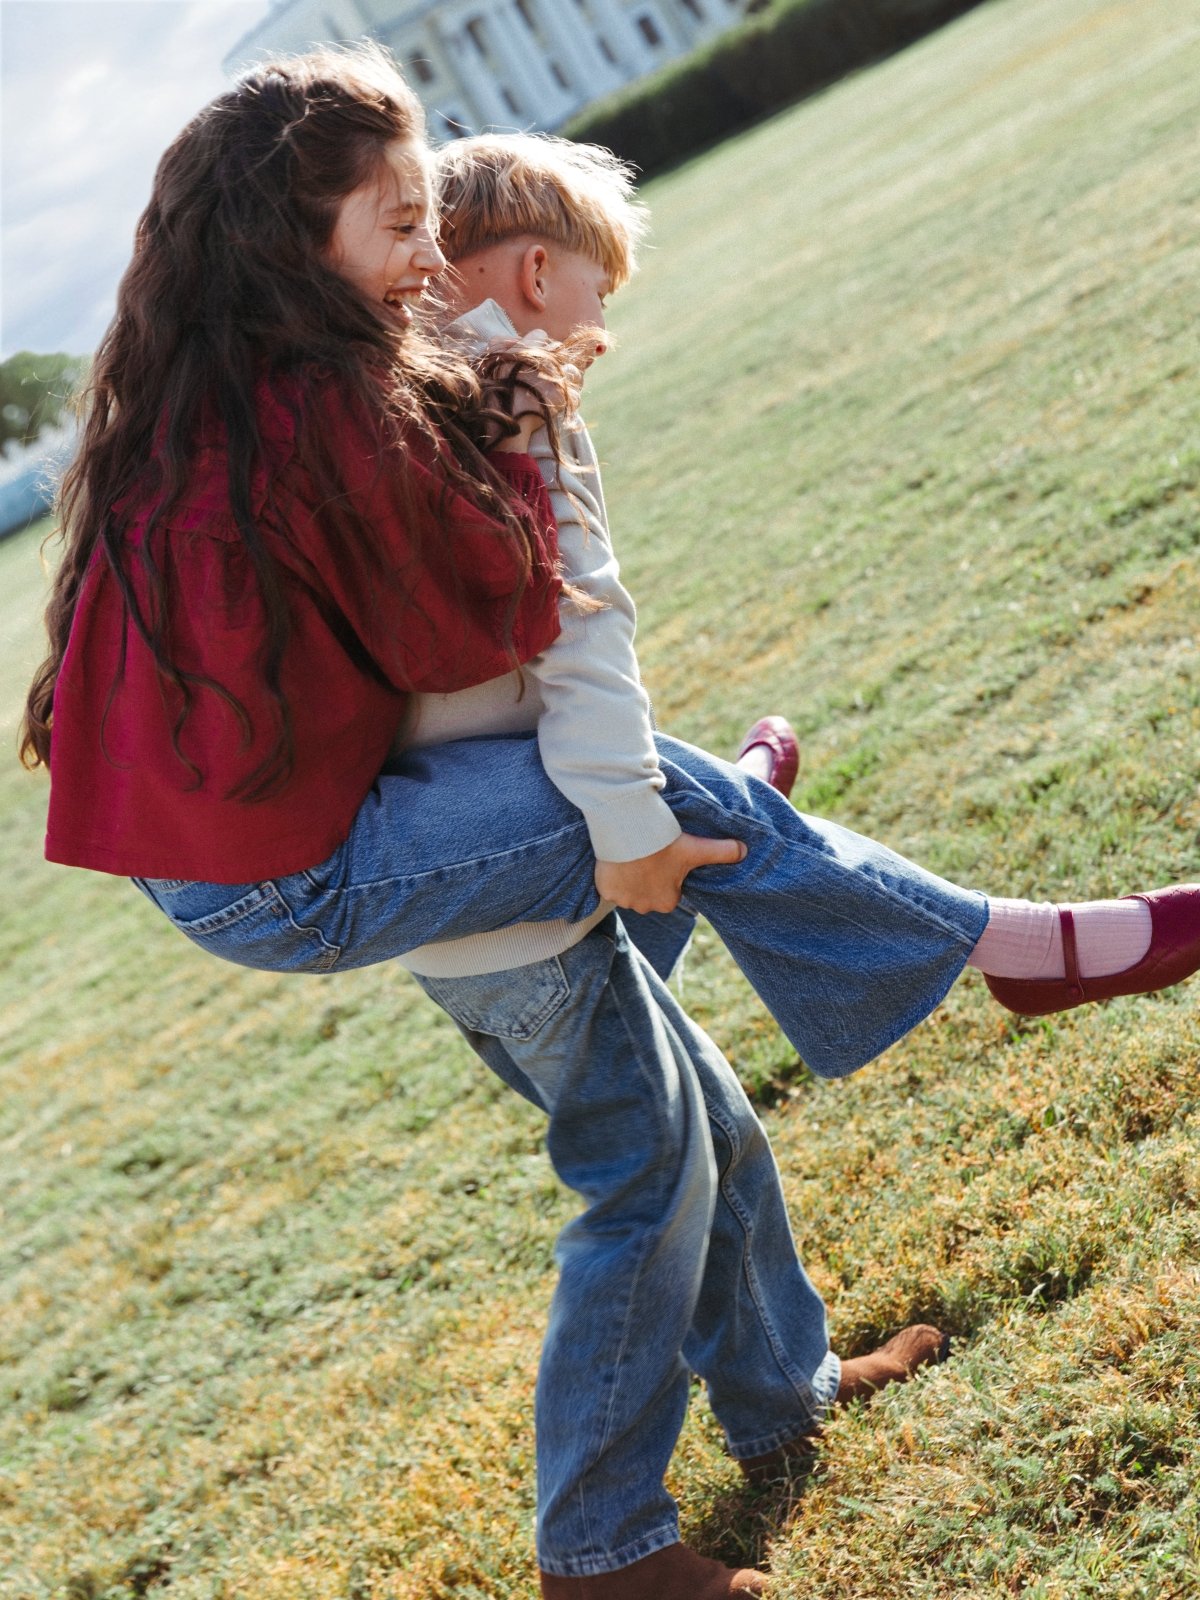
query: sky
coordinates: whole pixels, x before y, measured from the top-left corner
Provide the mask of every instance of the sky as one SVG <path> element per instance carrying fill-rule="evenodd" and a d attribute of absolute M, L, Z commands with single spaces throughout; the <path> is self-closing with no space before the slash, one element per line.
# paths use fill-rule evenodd
<path fill-rule="evenodd" d="M 117 283 L 128 261 L 135 224 L 147 201 L 159 156 L 194 112 L 228 86 L 221 59 L 267 13 L 268 0 L 0 0 L 0 360 L 21 349 L 89 354 L 112 317 Z"/>

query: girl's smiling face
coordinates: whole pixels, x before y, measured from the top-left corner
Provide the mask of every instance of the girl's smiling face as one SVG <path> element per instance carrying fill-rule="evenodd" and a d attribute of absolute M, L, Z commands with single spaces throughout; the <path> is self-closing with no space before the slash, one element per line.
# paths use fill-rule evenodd
<path fill-rule="evenodd" d="M 422 143 L 414 139 L 399 139 L 387 146 L 381 174 L 343 199 L 325 256 L 330 267 L 355 288 L 380 318 L 400 328 L 407 327 L 430 279 L 444 269 L 447 262 L 437 243 L 436 219 L 433 212 L 428 153 Z"/>

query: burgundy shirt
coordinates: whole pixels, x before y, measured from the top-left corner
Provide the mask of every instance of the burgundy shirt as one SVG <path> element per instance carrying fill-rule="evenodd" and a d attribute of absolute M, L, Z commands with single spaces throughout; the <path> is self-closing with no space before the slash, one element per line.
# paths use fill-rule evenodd
<path fill-rule="evenodd" d="M 389 750 L 409 692 L 452 692 L 508 672 L 503 629 L 518 575 L 515 556 L 492 519 L 446 487 L 429 449 L 414 444 L 409 456 L 415 513 L 400 502 L 394 472 L 381 470 L 378 443 L 331 386 L 320 398 L 320 421 L 346 495 L 375 532 L 384 560 L 339 539 L 294 455 L 294 413 L 264 391 L 258 405 L 265 452 L 252 488 L 255 519 L 283 576 L 291 624 L 280 684 L 293 718 L 294 766 L 285 788 L 268 799 L 250 802 L 230 795 L 270 751 L 280 726 L 277 706 L 261 681 L 262 607 L 252 569 L 229 507 L 226 454 L 218 441 L 200 450 L 185 496 L 151 534 L 151 553 L 167 584 L 170 657 L 181 669 L 211 677 L 234 694 L 248 713 L 249 730 L 219 693 L 199 687 L 174 751 L 171 730 L 180 706 L 125 612 L 116 578 L 101 553 L 86 574 L 54 694 L 47 859 L 117 874 L 240 883 L 302 870 L 322 862 L 344 839 Z M 542 478 L 531 456 L 499 452 L 492 461 L 527 507 L 537 531 L 539 556 L 512 628 L 512 645 L 522 662 L 545 650 L 559 632 L 556 528 Z M 148 518 L 146 509 L 126 513 L 125 538 L 142 542 Z M 135 586 L 145 607 L 140 564 L 134 563 Z M 421 535 L 421 560 L 413 560 L 416 532 Z"/>

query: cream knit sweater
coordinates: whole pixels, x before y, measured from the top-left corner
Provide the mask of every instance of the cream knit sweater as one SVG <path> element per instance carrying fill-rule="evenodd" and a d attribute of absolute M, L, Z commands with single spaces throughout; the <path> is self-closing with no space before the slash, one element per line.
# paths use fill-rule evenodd
<path fill-rule="evenodd" d="M 416 696 L 402 747 L 422 747 L 467 737 L 535 730 L 546 774 L 583 815 L 598 860 L 629 861 L 667 847 L 682 831 L 661 794 L 664 782 L 653 741 L 649 702 L 642 686 L 634 650 L 635 608 L 621 581 L 611 541 L 595 451 L 586 428 L 576 416 L 562 428 L 562 467 L 556 461 L 543 431 L 535 435 L 531 448 L 548 488 L 557 523 L 563 576 L 602 604 L 604 609 L 582 616 L 568 599 L 561 602 L 561 635 L 549 649 L 525 665 L 525 695 L 516 672 L 454 694 Z M 457 940 L 424 945 L 399 957 L 401 965 L 428 977 L 453 977 L 505 970 L 559 954 L 578 941 L 612 908 L 604 903 L 587 921 L 526 923 Z M 446 334 L 474 354 L 493 340 L 517 339 L 516 329 L 496 302 L 488 300 L 451 325 Z"/>

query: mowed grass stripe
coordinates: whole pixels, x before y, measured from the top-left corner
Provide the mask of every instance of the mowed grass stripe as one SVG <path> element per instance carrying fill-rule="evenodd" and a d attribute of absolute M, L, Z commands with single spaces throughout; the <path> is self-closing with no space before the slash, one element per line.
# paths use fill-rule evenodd
<path fill-rule="evenodd" d="M 662 725 L 721 751 L 763 710 L 784 709 L 803 732 L 802 804 L 869 830 L 959 879 L 1007 893 L 1103 894 L 1196 875 L 1198 731 L 1196 338 L 1199 16 L 1171 0 L 1004 0 L 650 186 L 656 247 L 612 314 L 620 346 L 588 379 L 624 570 L 641 604 L 641 656 Z M 523 1598 L 532 1592 L 532 1388 L 556 1231 L 572 1210 L 541 1152 L 538 1118 L 493 1085 L 401 973 L 290 982 L 219 966 L 172 937 L 128 887 L 40 862 L 44 785 L 9 766 L 0 774 L 0 835 L 9 905 L 1 927 L 0 1592 L 24 1596 Z M 852 1353 L 914 1316 L 940 1319 L 958 1338 L 954 1363 L 830 1427 L 818 1475 L 783 1495 L 748 1501 L 699 1403 L 672 1470 L 688 1536 L 710 1553 L 770 1560 L 784 1600 L 1021 1593 L 1042 1597 L 1196 1594 L 1200 1031 L 1192 989 L 1027 1026 L 1004 1018 L 969 977 L 928 1025 L 847 1084 L 812 1084 L 705 929 L 683 976 L 685 1000 L 725 1047 L 767 1111 L 805 1260 L 828 1299 L 836 1347 Z M 38 651 L 36 535 L 0 546 L 0 716 L 12 736 L 20 691 Z"/>

